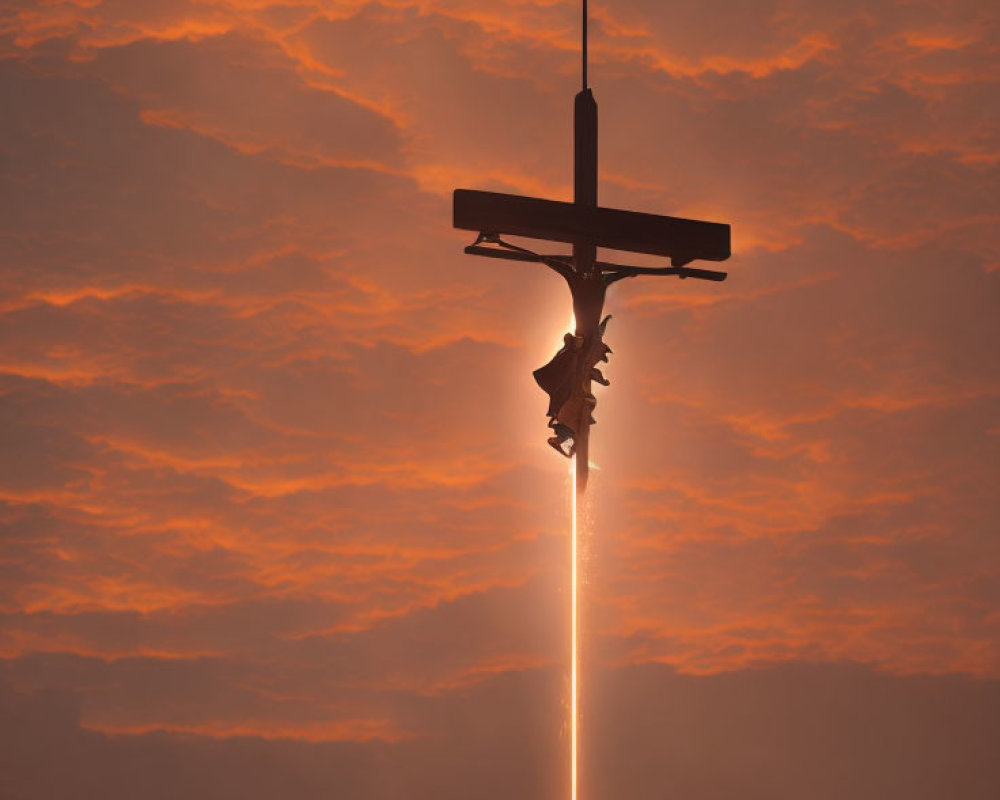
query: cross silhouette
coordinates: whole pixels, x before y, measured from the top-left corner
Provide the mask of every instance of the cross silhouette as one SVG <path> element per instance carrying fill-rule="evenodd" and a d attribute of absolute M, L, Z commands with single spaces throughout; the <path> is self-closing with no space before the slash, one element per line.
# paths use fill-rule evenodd
<path fill-rule="evenodd" d="M 723 261 L 730 257 L 730 225 L 602 207 L 597 204 L 598 108 L 592 92 L 587 85 L 587 54 L 586 11 L 584 7 L 583 88 L 574 99 L 574 203 L 466 189 L 455 189 L 453 206 L 454 228 L 479 232 L 475 242 L 464 250 L 468 254 L 544 264 L 565 278 L 572 296 L 576 331 L 565 336 L 563 347 L 550 362 L 534 373 L 537 382 L 549 395 L 550 444 L 565 456 L 576 456 L 576 491 L 581 494 L 586 487 L 589 469 L 589 433 L 596 401 L 591 391 L 593 381 L 608 385 L 598 366 L 611 352 L 602 339 L 608 318 L 602 318 L 607 287 L 618 280 L 641 275 L 670 276 L 722 281 L 728 273 L 687 267 L 694 260 Z M 670 266 L 650 267 L 618 265 L 596 260 L 598 247 L 669 258 Z M 503 239 L 506 235 L 572 245 L 571 254 L 549 256 Z"/>

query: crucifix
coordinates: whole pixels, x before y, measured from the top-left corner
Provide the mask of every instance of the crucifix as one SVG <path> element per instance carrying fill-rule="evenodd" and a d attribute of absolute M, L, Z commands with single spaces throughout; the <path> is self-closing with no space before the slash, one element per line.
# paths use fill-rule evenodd
<path fill-rule="evenodd" d="M 576 493 L 581 495 L 586 487 L 589 468 L 589 438 L 596 401 L 591 391 L 593 382 L 609 385 L 598 365 L 611 353 L 602 337 L 609 317 L 602 318 L 606 289 L 616 281 L 641 275 L 671 276 L 722 281 L 727 273 L 688 267 L 694 260 L 723 261 L 730 256 L 730 226 L 725 224 L 607 208 L 598 205 L 598 108 L 587 78 L 587 0 L 583 0 L 582 90 L 575 96 L 574 121 L 574 203 L 466 189 L 454 190 L 453 227 L 478 232 L 475 242 L 464 249 L 468 254 L 544 264 L 562 276 L 570 287 L 576 330 L 565 335 L 563 347 L 548 364 L 534 372 L 536 381 L 549 395 L 548 418 L 552 434 L 547 441 L 564 456 L 576 458 Z M 667 257 L 670 266 L 646 267 L 609 264 L 597 259 L 597 248 Z M 504 239 L 511 236 L 572 245 L 570 254 L 547 255 Z"/>
<path fill-rule="evenodd" d="M 545 264 L 566 280 L 572 297 L 575 331 L 564 336 L 564 344 L 551 361 L 533 372 L 538 385 L 549 394 L 548 417 L 552 433 L 547 442 L 563 455 L 574 459 L 575 487 L 572 506 L 571 562 L 570 749 L 571 800 L 578 800 L 578 675 L 579 669 L 578 606 L 578 506 L 586 487 L 589 469 L 589 438 L 596 401 L 591 391 L 593 382 L 609 385 L 598 365 L 611 353 L 603 338 L 609 318 L 602 315 L 608 286 L 620 280 L 641 275 L 673 276 L 718 281 L 726 279 L 726 273 L 687 266 L 695 260 L 722 261 L 730 257 L 730 226 L 725 224 L 607 208 L 597 203 L 598 169 L 597 105 L 587 80 L 587 0 L 582 0 L 582 87 L 574 102 L 574 203 L 458 188 L 454 193 L 454 227 L 479 233 L 476 240 L 464 250 L 469 254 Z M 650 267 L 619 265 L 598 260 L 598 247 L 667 258 L 670 266 Z M 572 246 L 569 254 L 543 254 L 502 237 L 520 237 Z"/>

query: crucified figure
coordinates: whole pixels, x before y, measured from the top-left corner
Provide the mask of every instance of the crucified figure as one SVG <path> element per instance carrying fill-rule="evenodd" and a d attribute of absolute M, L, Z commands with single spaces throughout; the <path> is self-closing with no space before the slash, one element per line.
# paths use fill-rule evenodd
<path fill-rule="evenodd" d="M 575 322 L 575 331 L 564 335 L 562 347 L 548 363 L 533 372 L 536 382 L 549 396 L 547 414 L 552 434 L 547 441 L 560 454 L 569 458 L 576 454 L 580 443 L 586 440 L 590 425 L 596 424 L 593 415 L 597 400 L 590 389 L 593 382 L 606 386 L 610 385 L 598 365 L 607 361 L 613 350 L 603 341 L 610 315 L 602 317 L 607 288 L 616 281 L 640 275 L 671 275 L 718 280 L 723 274 L 679 266 L 656 268 L 615 265 L 589 259 L 592 269 L 580 270 L 574 257 L 541 255 L 503 240 L 498 235 L 481 233 L 475 243 L 466 250 L 470 253 L 510 259 L 543 263 L 564 278 L 570 290 Z M 484 242 L 497 247 L 483 247 Z"/>

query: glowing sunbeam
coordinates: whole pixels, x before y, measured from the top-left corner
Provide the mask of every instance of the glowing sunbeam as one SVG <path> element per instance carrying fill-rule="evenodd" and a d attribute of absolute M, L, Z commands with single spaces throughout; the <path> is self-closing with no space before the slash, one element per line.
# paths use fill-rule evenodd
<path fill-rule="evenodd" d="M 578 555 L 578 510 L 579 496 L 576 490 L 576 457 L 571 460 L 570 476 L 571 480 L 572 512 L 571 517 L 571 686 L 571 800 L 577 800 L 578 760 Z"/>

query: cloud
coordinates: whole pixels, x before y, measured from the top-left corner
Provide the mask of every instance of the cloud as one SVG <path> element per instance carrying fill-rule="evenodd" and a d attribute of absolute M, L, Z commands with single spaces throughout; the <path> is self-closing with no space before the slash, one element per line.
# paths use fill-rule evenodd
<path fill-rule="evenodd" d="M 499 796 L 550 796 L 563 789 L 567 468 L 545 445 L 544 400 L 529 374 L 555 351 L 571 310 L 561 281 L 535 265 L 468 259 L 450 222 L 449 191 L 457 185 L 568 197 L 571 99 L 578 80 L 576 5 L 439 0 L 375 3 L 143 2 L 12 5 L 0 28 L 0 206 L 4 256 L 0 271 L 0 500 L 3 669 L 15 690 L 7 705 L 27 735 L 7 734 L 14 761 L 0 795 L 62 796 L 72 774 L 80 796 L 141 784 L 165 796 L 252 796 L 465 797 L 484 784 Z M 609 297 L 612 388 L 599 391 L 584 575 L 589 783 L 606 794 L 725 796 L 942 796 L 948 784 L 990 797 L 989 716 L 998 668 L 996 575 L 997 369 L 996 123 L 987 111 L 997 83 L 989 8 L 971 0 L 934 4 L 705 3 L 678 8 L 638 1 L 594 6 L 592 79 L 601 109 L 602 203 L 733 222 L 735 251 L 727 284 L 641 280 L 618 283 Z"/>
<path fill-rule="evenodd" d="M 736 790 L 748 796 L 790 798 L 813 792 L 818 797 L 876 798 L 897 790 L 916 798 L 933 798 L 950 791 L 972 800 L 991 797 L 999 779 L 989 745 L 996 737 L 996 685 L 955 678 L 890 678 L 848 666 L 798 667 L 700 678 L 682 677 L 656 666 L 605 674 L 589 688 L 590 708 L 604 722 L 585 726 L 583 765 L 585 782 L 594 793 L 641 795 L 648 787 L 705 798 L 728 797 Z M 426 732 L 423 737 L 396 742 L 308 742 L 247 736 L 224 739 L 162 732 L 108 735 L 79 727 L 79 699 L 66 692 L 29 695 L 5 690 L 5 717 L 20 727 L 4 729 L 5 790 L 10 797 L 58 797 L 71 790 L 82 797 L 130 795 L 137 785 L 147 786 L 151 796 L 248 797 L 320 797 L 336 791 L 350 797 L 461 797 L 473 792 L 484 798 L 549 796 L 563 787 L 562 773 L 552 768 L 563 752 L 555 726 L 561 716 L 555 675 L 523 671 L 499 677 L 471 691 L 464 689 L 429 698 L 398 696 L 395 702 L 401 716 Z M 52 742 L 60 742 L 59 768 L 54 768 Z"/>

